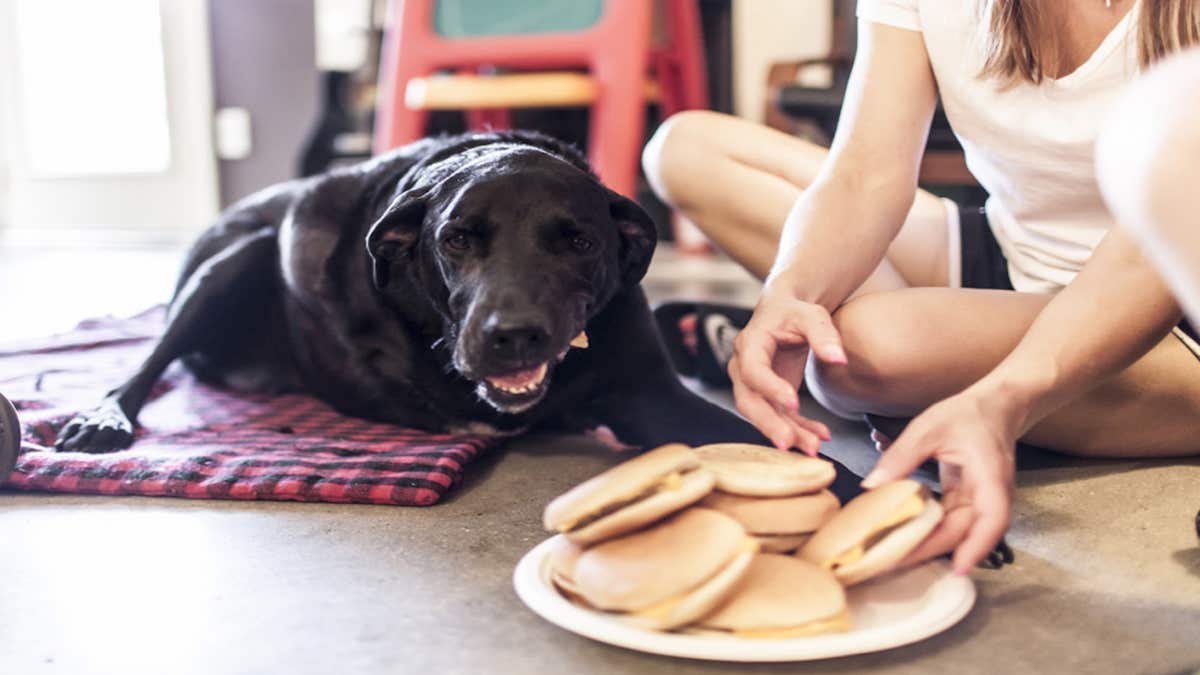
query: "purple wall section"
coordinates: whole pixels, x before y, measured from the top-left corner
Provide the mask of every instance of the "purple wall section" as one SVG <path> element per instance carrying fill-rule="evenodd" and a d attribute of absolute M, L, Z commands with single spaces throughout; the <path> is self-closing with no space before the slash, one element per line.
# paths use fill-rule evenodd
<path fill-rule="evenodd" d="M 222 204 L 226 205 L 263 187 L 294 177 L 299 149 L 318 112 L 319 74 L 315 65 L 313 0 L 208 0 L 215 99 L 216 107 L 242 107 L 250 110 L 253 145 L 250 156 L 239 161 L 219 160 L 219 179 Z"/>

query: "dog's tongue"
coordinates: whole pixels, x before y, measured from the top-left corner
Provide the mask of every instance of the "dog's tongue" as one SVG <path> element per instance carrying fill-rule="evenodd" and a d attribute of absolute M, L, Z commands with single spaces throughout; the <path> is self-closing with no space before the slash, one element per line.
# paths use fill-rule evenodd
<path fill-rule="evenodd" d="M 536 367 L 507 374 L 487 378 L 492 385 L 502 389 L 511 390 L 523 389 L 540 383 L 547 371 L 547 364 L 544 363 Z"/>

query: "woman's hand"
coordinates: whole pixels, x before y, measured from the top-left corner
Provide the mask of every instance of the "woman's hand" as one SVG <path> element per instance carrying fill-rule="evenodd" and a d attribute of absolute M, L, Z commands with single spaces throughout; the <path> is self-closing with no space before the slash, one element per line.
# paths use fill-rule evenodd
<path fill-rule="evenodd" d="M 1005 533 L 1009 524 L 1014 480 L 1015 445 L 1020 423 L 1001 395 L 981 387 L 971 389 L 936 404 L 914 419 L 905 430 L 884 452 L 876 467 L 862 483 L 867 488 L 907 476 L 928 458 L 936 458 L 939 463 L 945 515 L 939 526 L 905 559 L 904 564 L 913 564 L 954 550 L 953 563 L 956 573 L 965 574 L 992 551 Z"/>
<path fill-rule="evenodd" d="M 824 362 L 846 364 L 846 356 L 828 311 L 822 306 L 801 301 L 786 293 L 772 293 L 768 291 L 759 302 L 749 323 L 739 334 L 734 343 L 734 353 L 728 366 L 738 410 L 781 450 L 797 447 L 811 455 L 816 455 L 821 440 L 830 440 L 830 432 L 823 423 L 800 416 L 798 390 L 803 378 L 809 349 Z"/>

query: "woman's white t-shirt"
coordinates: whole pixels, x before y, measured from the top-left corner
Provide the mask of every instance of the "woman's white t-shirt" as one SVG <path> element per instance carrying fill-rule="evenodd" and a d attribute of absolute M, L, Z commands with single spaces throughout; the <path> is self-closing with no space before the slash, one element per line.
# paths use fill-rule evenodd
<path fill-rule="evenodd" d="M 1115 222 L 1101 199 L 1093 163 L 1093 149 L 1098 130 L 1121 90 L 1138 72 L 1136 42 L 1138 5 L 1134 6 L 1085 63 L 1066 76 L 1036 85 L 1025 82 L 1003 89 L 996 80 L 978 76 L 986 58 L 982 40 L 987 21 L 979 16 L 979 2 L 970 0 L 858 0 L 858 14 L 861 19 L 922 33 L 945 112 L 963 147 L 967 166 L 989 195 L 985 208 L 992 231 L 1007 259 L 1011 280 L 1016 291 L 1053 293 L 1071 281 Z"/>

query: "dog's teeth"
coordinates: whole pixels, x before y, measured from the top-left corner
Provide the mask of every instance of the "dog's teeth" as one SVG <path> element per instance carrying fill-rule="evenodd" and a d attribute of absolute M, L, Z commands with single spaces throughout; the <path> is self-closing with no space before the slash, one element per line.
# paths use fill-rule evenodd
<path fill-rule="evenodd" d="M 548 363 L 543 363 L 526 378 L 520 378 L 526 381 L 521 384 L 515 384 L 511 386 L 507 386 L 493 379 L 489 379 L 492 386 L 499 390 L 509 394 L 523 394 L 530 393 L 537 390 L 542 384 L 548 371 Z"/>

